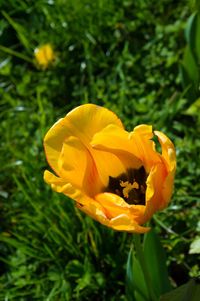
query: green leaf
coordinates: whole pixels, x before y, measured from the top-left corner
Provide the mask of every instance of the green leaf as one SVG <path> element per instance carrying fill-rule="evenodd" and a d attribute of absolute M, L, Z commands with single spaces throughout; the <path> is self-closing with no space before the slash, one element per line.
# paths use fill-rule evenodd
<path fill-rule="evenodd" d="M 134 281 L 133 270 L 133 259 L 133 248 L 131 247 L 129 252 L 128 257 L 126 268 L 126 292 L 127 300 L 129 301 L 133 301 L 137 300 L 135 298 L 134 292 L 135 294 L 135 288 L 133 286 Z"/>
<path fill-rule="evenodd" d="M 193 9 L 199 11 L 200 11 L 200 1 L 198 0 L 193 0 L 192 2 L 191 0 L 192 8 Z"/>
<path fill-rule="evenodd" d="M 200 21 L 200 13 L 196 12 L 198 13 L 194 13 L 188 20 L 188 21 L 185 32 L 187 42 L 194 56 L 197 65 L 200 61 Z"/>
<path fill-rule="evenodd" d="M 194 58 L 194 56 L 189 47 L 188 46 L 185 48 L 184 57 L 182 63 L 187 73 L 190 80 L 191 81 L 192 81 L 196 88 L 197 89 L 198 89 L 199 77 L 199 70 Z"/>
<path fill-rule="evenodd" d="M 194 37 L 193 33 L 195 29 L 197 14 L 195 13 L 191 15 L 188 20 L 187 23 L 185 31 L 185 37 L 187 42 L 190 46 L 191 48 L 193 45 L 194 40 L 193 37 Z"/>
<path fill-rule="evenodd" d="M 149 296 L 143 273 L 139 262 L 135 256 L 133 248 L 131 246 L 128 256 L 126 272 L 126 294 L 128 301 L 147 301 L 149 300 Z"/>
<path fill-rule="evenodd" d="M 187 300 L 194 301 L 199 301 L 200 291 L 200 284 L 198 279 L 191 279 L 187 284 L 183 285 L 176 289 L 162 296 L 161 295 L 160 301 L 189 301 Z"/>
<path fill-rule="evenodd" d="M 91 284 L 92 276 L 91 272 L 90 271 L 86 271 L 84 275 L 79 279 L 78 278 L 78 282 L 77 280 L 78 284 L 75 289 L 78 294 L 80 290 L 82 290 Z"/>
<path fill-rule="evenodd" d="M 184 54 L 183 60 L 181 64 L 180 65 L 180 72 L 182 84 L 185 91 L 186 96 L 192 101 L 195 101 L 198 97 L 199 89 L 198 91 L 199 81 L 199 71 L 193 55 L 188 45 L 185 49 Z"/>
<path fill-rule="evenodd" d="M 200 71 L 199 67 L 200 61 L 200 14 L 198 13 L 194 13 L 188 20 L 188 21 L 185 32 L 187 44 L 186 48 L 185 48 L 183 60 L 180 69 L 181 76 L 184 89 L 188 89 L 186 94 L 189 99 L 193 101 L 197 99 L 199 96 Z"/>
<path fill-rule="evenodd" d="M 200 236 L 197 236 L 193 242 L 191 243 L 190 247 L 189 254 L 200 254 Z"/>
<path fill-rule="evenodd" d="M 156 288 L 155 294 L 156 293 L 158 297 L 159 296 L 164 293 L 170 290 L 171 286 L 169 281 L 167 268 L 166 263 L 166 258 L 164 250 L 160 242 L 158 235 L 152 230 L 146 234 L 144 238 L 144 254 L 148 270 L 149 270 L 150 275 L 152 282 L 153 287 Z"/>
<path fill-rule="evenodd" d="M 66 273 L 70 275 L 71 275 L 71 277 L 79 278 L 83 275 L 84 271 L 84 267 L 78 260 L 74 259 L 75 260 L 72 260 L 67 264 L 66 269 Z"/>
<path fill-rule="evenodd" d="M 24 27 L 18 23 L 13 20 L 5 11 L 2 11 L 3 16 L 4 16 L 12 27 L 13 27 L 17 34 L 20 41 L 24 47 L 28 50 L 30 50 L 30 43 L 27 37 L 26 36 L 26 31 Z"/>
<path fill-rule="evenodd" d="M 196 115 L 199 116 L 200 104 L 200 98 L 199 98 L 194 102 L 193 102 L 191 106 L 184 112 L 184 114 L 194 116 Z"/>

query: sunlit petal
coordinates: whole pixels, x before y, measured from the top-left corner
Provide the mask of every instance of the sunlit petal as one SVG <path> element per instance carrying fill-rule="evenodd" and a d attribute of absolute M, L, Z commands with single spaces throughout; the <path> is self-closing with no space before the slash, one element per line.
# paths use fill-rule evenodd
<path fill-rule="evenodd" d="M 163 184 L 166 177 L 166 170 L 164 165 L 160 163 L 160 164 L 155 165 L 151 170 L 146 182 L 147 186 L 146 193 L 146 209 L 144 213 L 144 218 L 143 222 L 145 222 L 151 218 L 154 213 L 162 208 L 164 204 L 164 200 L 162 194 L 163 188 Z"/>
<path fill-rule="evenodd" d="M 119 231 L 133 232 L 140 233 L 144 233 L 150 230 L 150 228 L 146 227 L 142 227 L 132 220 L 131 221 L 129 216 L 125 214 L 121 214 L 113 218 L 109 218 L 104 210 L 101 205 L 97 202 L 94 201 L 85 206 L 79 206 L 77 203 L 77 207 L 91 217 L 104 225 L 105 225 Z"/>
<path fill-rule="evenodd" d="M 101 185 L 95 163 L 88 150 L 82 143 L 78 138 L 71 136 L 65 140 L 62 147 L 58 161 L 59 169 L 59 173 L 61 176 L 63 178 L 74 186 L 83 191 L 87 194 L 91 196 L 96 194 L 101 189 Z"/>
<path fill-rule="evenodd" d="M 163 192 L 164 202 L 163 207 L 167 206 L 168 203 L 171 197 L 173 190 L 173 186 L 176 168 L 176 154 L 174 146 L 170 139 L 164 134 L 158 131 L 155 131 L 156 136 L 157 135 L 162 148 L 162 156 L 164 159 L 164 161 L 168 174 L 163 184 Z"/>
<path fill-rule="evenodd" d="M 76 201 L 76 203 L 80 206 L 85 206 L 92 203 L 92 202 L 96 202 L 94 200 L 80 190 L 76 188 L 69 183 L 66 183 L 63 179 L 56 176 L 50 172 L 46 170 L 44 173 L 44 178 L 45 182 L 49 184 L 54 191 L 65 194 L 67 196 L 72 199 Z"/>
<path fill-rule="evenodd" d="M 115 124 L 123 129 L 123 126 L 120 120 L 114 113 L 107 109 L 96 105 L 90 104 L 86 104 L 76 108 L 66 115 L 66 117 L 64 120 L 66 123 L 66 125 L 73 134 L 75 136 L 79 138 L 87 147 L 90 142 L 95 134 L 100 131 L 105 127 L 110 124 Z"/>
<path fill-rule="evenodd" d="M 108 186 L 109 176 L 116 177 L 120 174 L 126 171 L 126 167 L 120 159 L 114 154 L 110 152 L 96 150 L 92 150 L 91 153 L 96 165 L 97 169 L 100 179 L 104 186 Z"/>
<path fill-rule="evenodd" d="M 71 136 L 64 140 L 58 161 L 59 169 L 59 173 L 66 182 L 70 182 L 71 184 L 76 186 L 80 188 L 82 187 L 84 177 L 87 165 L 87 150 L 83 144 L 75 137 Z"/>
<path fill-rule="evenodd" d="M 104 193 L 98 194 L 95 198 L 101 205 L 104 209 L 106 213 L 106 215 L 110 217 L 108 218 L 113 218 L 123 213 L 124 214 L 129 215 L 131 220 L 133 220 L 137 222 L 139 217 L 144 214 L 145 208 L 145 206 L 139 205 L 129 205 L 124 199 L 117 195 L 112 193 L 108 193 Z"/>
<path fill-rule="evenodd" d="M 125 169 L 130 168 L 139 168 L 142 164 L 141 160 L 139 159 L 139 155 L 137 147 L 135 147 L 132 143 L 129 138 L 129 133 L 115 125 L 109 125 L 101 131 L 95 134 L 92 141 L 91 140 L 91 144 L 95 149 L 107 151 L 109 153 L 111 153 L 118 157 L 125 167 Z"/>
<path fill-rule="evenodd" d="M 70 183 L 65 183 L 67 182 L 63 179 L 56 176 L 52 173 L 46 170 L 45 169 L 44 175 L 44 179 L 46 183 L 50 185 L 53 190 L 57 192 L 62 193 L 72 198 L 72 199 L 76 199 L 80 197 L 80 191 L 72 186 Z"/>
<path fill-rule="evenodd" d="M 96 132 L 100 131 L 109 124 L 115 124 L 120 127 L 123 128 L 122 124 L 118 117 L 112 112 L 107 109 L 91 104 L 86 104 L 76 108 L 70 112 L 63 118 L 57 121 L 50 129 L 47 133 L 44 139 L 44 146 L 47 159 L 49 164 L 54 171 L 59 175 L 58 158 L 62 149 L 64 141 L 71 136 L 77 137 L 89 150 L 91 148 L 90 144 L 89 144 L 93 137 Z"/>
<path fill-rule="evenodd" d="M 109 225 L 114 229 L 120 231 L 132 232 L 137 233 L 145 233 L 149 231 L 151 229 L 148 227 L 143 227 L 139 225 L 135 222 L 134 221 L 130 221 L 129 216 L 125 215 L 126 214 L 122 214 L 117 217 L 112 219 L 111 220 Z"/>
<path fill-rule="evenodd" d="M 146 125 L 141 125 L 136 127 L 135 127 L 133 131 L 130 135 L 131 136 L 131 140 L 134 146 L 137 147 L 138 153 L 139 153 L 139 157 L 143 163 L 145 167 L 145 169 L 149 172 L 154 164 L 161 162 L 160 155 L 156 152 L 155 147 L 155 143 L 151 140 L 153 137 L 152 126 Z"/>

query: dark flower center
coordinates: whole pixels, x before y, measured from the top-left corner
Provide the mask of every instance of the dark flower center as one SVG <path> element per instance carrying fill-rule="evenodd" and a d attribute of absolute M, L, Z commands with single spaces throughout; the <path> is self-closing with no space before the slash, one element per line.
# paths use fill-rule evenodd
<path fill-rule="evenodd" d="M 143 166 L 142 166 L 138 169 L 128 169 L 126 173 L 121 174 L 117 177 L 116 178 L 109 176 L 109 183 L 106 189 L 105 188 L 105 192 L 108 192 L 116 194 L 123 198 L 128 204 L 141 205 L 145 205 L 146 182 L 147 177 L 148 175 L 145 170 Z"/>

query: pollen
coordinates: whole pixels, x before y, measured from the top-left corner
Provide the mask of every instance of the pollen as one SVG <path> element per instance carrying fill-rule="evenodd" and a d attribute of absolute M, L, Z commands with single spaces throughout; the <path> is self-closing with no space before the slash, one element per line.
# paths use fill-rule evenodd
<path fill-rule="evenodd" d="M 123 187 L 123 191 L 122 189 L 123 195 L 126 198 L 130 197 L 129 196 L 129 194 L 132 189 L 139 189 L 139 185 L 135 180 L 132 185 L 130 182 L 126 181 L 127 182 L 121 181 L 120 182 L 120 186 Z"/>

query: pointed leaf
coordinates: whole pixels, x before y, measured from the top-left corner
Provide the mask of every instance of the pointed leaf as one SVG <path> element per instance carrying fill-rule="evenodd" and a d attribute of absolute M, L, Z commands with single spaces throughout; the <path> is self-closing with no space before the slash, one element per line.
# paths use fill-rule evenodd
<path fill-rule="evenodd" d="M 194 102 L 193 102 L 189 108 L 185 111 L 184 110 L 184 114 L 194 116 L 196 115 L 199 116 L 200 104 L 200 98 L 199 98 Z"/>
<path fill-rule="evenodd" d="M 195 13 L 191 15 L 188 20 L 186 26 L 185 32 L 185 36 L 187 43 L 191 46 L 189 47 L 193 48 L 194 39 L 194 35 L 193 34 L 195 30 L 196 23 L 197 13 Z"/>
<path fill-rule="evenodd" d="M 149 297 L 148 293 L 143 274 L 141 267 L 138 261 L 135 256 L 133 248 L 131 246 L 128 256 L 126 274 L 126 292 L 127 300 L 130 301 L 148 301 Z"/>
<path fill-rule="evenodd" d="M 191 81 L 183 64 L 181 62 L 179 68 L 180 72 L 181 80 L 184 91 L 184 96 L 188 98 L 191 102 L 195 101 L 197 97 L 194 86 Z"/>
<path fill-rule="evenodd" d="M 198 89 L 199 77 L 199 72 L 198 67 L 196 63 L 193 55 L 189 47 L 188 46 L 185 48 L 184 57 L 182 63 L 187 73 L 189 78 L 194 85 L 195 85 L 196 89 Z"/>
<path fill-rule="evenodd" d="M 133 272 L 133 248 L 131 247 L 129 252 L 127 261 L 126 270 L 126 296 L 128 301 L 135 301 L 135 294 L 134 296 L 135 289 L 133 285 L 133 277 L 134 279 Z"/>
<path fill-rule="evenodd" d="M 146 234 L 144 240 L 144 254 L 146 261 L 147 267 L 149 271 L 151 278 L 154 289 L 155 287 L 157 296 L 159 296 L 164 293 L 170 290 L 171 286 L 169 281 L 167 268 L 166 263 L 166 258 L 164 250 L 160 242 L 158 235 L 152 230 Z"/>
<path fill-rule="evenodd" d="M 3 16 L 6 18 L 9 23 L 15 30 L 17 34 L 19 39 L 24 47 L 28 50 L 30 50 L 30 43 L 27 38 L 26 36 L 26 32 L 22 25 L 21 25 L 13 20 L 5 11 L 2 11 Z"/>
<path fill-rule="evenodd" d="M 191 279 L 187 284 L 183 285 L 172 291 L 162 296 L 161 295 L 160 301 L 189 301 L 187 300 L 194 301 L 199 301 L 200 291 L 200 286 L 199 279 Z"/>
<path fill-rule="evenodd" d="M 188 21 L 185 32 L 186 36 L 186 39 L 192 53 L 193 54 L 197 65 L 200 63 L 200 13 L 196 12 L 188 19 Z"/>

